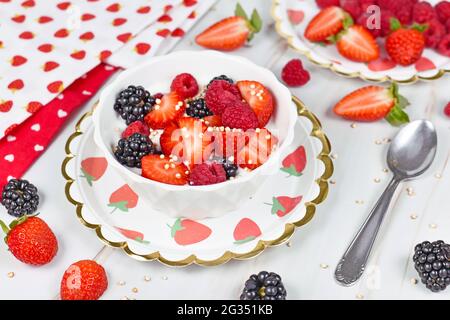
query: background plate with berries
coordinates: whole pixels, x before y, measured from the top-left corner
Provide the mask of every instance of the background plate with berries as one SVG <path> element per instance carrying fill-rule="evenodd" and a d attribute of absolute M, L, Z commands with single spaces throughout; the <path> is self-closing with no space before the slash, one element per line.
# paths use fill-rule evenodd
<path fill-rule="evenodd" d="M 358 77 L 368 81 L 376 82 L 395 81 L 400 83 L 409 84 L 422 80 L 434 80 L 442 77 L 445 73 L 450 72 L 450 59 L 448 55 L 440 54 L 438 49 L 439 43 L 436 44 L 435 49 L 427 47 L 415 62 L 407 66 L 403 66 L 393 60 L 385 50 L 385 37 L 377 36 L 376 40 L 379 47 L 379 58 L 366 62 L 355 62 L 342 56 L 335 45 L 312 42 L 305 38 L 304 34 L 310 22 L 321 10 L 315 1 L 279 0 L 273 0 L 272 15 L 276 22 L 276 29 L 280 36 L 286 39 L 291 47 L 304 55 L 312 62 L 322 67 L 327 68 L 342 76 L 349 77 Z M 363 9 L 354 10 L 351 6 L 345 7 L 346 1 L 334 1 L 342 6 L 354 16 L 354 25 L 360 24 L 364 13 Z M 423 8 L 419 8 L 416 15 L 423 15 Z M 433 31 L 435 27 L 431 20 L 423 23 L 429 25 L 433 24 Z M 412 17 L 407 19 L 412 26 L 414 22 Z M 432 0 L 428 2 L 434 5 L 440 1 Z M 419 16 L 418 21 L 426 17 Z M 447 35 L 440 38 L 450 37 L 446 30 Z M 433 21 L 438 20 L 437 16 Z"/>
<path fill-rule="evenodd" d="M 182 266 L 194 263 L 207 266 L 223 264 L 231 259 L 246 259 L 256 256 L 269 246 L 278 245 L 288 240 L 296 229 L 310 221 L 314 215 L 316 206 L 324 200 L 328 191 L 328 180 L 334 169 L 329 155 L 330 145 L 316 117 L 306 109 L 302 103 L 294 98 L 300 116 L 296 126 L 296 140 L 283 156 L 282 166 L 254 196 L 236 211 L 218 218 L 205 219 L 196 221 L 182 218 L 172 218 L 154 209 L 144 201 L 139 201 L 140 195 L 130 188 L 115 171 L 108 167 L 106 160 L 92 139 L 93 131 L 91 113 L 85 114 L 76 126 L 76 130 L 70 137 L 66 145 L 67 156 L 63 163 L 63 174 L 66 179 L 66 195 L 69 201 L 76 206 L 76 213 L 84 225 L 95 230 L 98 237 L 108 245 L 124 249 L 128 255 L 141 260 L 157 260 L 170 266 Z"/>

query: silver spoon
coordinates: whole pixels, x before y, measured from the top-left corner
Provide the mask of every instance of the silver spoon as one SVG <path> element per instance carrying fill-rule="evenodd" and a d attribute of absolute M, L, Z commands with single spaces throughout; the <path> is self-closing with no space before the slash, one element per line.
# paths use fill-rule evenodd
<path fill-rule="evenodd" d="M 342 285 L 347 286 L 354 284 L 360 278 L 364 271 L 373 245 L 378 232 L 396 189 L 401 182 L 418 176 L 425 172 L 431 165 L 435 156 L 437 147 L 437 137 L 435 129 L 431 122 L 424 120 L 417 120 L 402 128 L 393 140 L 389 148 L 387 156 L 387 162 L 390 169 L 394 174 L 393 178 L 387 187 L 353 240 L 337 266 L 335 273 L 336 280 Z"/>

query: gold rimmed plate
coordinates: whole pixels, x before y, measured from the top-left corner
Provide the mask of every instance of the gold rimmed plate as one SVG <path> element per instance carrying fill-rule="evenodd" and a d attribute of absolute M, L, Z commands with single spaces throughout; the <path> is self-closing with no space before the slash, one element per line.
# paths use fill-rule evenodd
<path fill-rule="evenodd" d="M 420 80 L 435 80 L 440 78 L 450 71 L 450 58 L 439 54 L 435 50 L 425 49 L 422 58 L 413 65 L 406 67 L 396 65 L 387 55 L 383 50 L 380 59 L 367 64 L 353 62 L 341 56 L 334 46 L 324 46 L 313 43 L 304 38 L 303 34 L 309 22 L 320 10 L 314 1 L 282 0 L 272 0 L 272 16 L 275 21 L 275 26 L 277 33 L 287 41 L 292 48 L 306 57 L 313 63 L 321 67 L 329 69 L 341 76 L 352 78 L 360 78 L 367 81 L 374 82 L 395 82 L 403 84 L 412 84 Z M 381 47 L 383 47 L 383 40 L 379 39 Z M 431 1 L 432 4 L 437 3 L 437 0 Z"/>
<path fill-rule="evenodd" d="M 317 205 L 324 201 L 328 192 L 328 180 L 333 172 L 333 165 L 329 156 L 330 144 L 317 118 L 309 112 L 300 100 L 294 98 L 299 116 L 296 126 L 295 141 L 282 157 L 279 170 L 269 177 L 267 182 L 237 210 L 221 217 L 198 220 L 172 218 L 156 210 L 125 183 L 115 170 L 110 167 L 92 138 L 93 130 L 91 112 L 84 115 L 77 124 L 75 132 L 70 136 L 66 144 L 66 157 L 62 165 L 62 173 L 67 182 L 65 190 L 67 198 L 75 207 L 76 213 L 82 224 L 94 230 L 101 241 L 112 247 L 123 249 L 129 256 L 141 260 L 157 260 L 169 266 L 185 266 L 193 263 L 204 266 L 212 266 L 222 264 L 232 259 L 247 259 L 257 256 L 267 247 L 282 244 L 290 238 L 296 229 L 308 223 L 314 216 Z"/>

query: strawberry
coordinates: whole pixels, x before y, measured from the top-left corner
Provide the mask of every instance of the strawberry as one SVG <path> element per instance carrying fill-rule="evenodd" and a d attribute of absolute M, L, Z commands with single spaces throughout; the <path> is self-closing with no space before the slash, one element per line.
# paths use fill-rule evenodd
<path fill-rule="evenodd" d="M 189 172 L 188 168 L 182 163 L 178 163 L 169 158 L 162 155 L 148 155 L 143 157 L 141 161 L 142 165 L 142 176 L 149 179 L 160 182 L 168 184 L 178 185 L 182 185 L 187 184 L 188 180 Z"/>
<path fill-rule="evenodd" d="M 11 109 L 13 105 L 13 101 L 9 100 L 6 101 L 0 100 L 0 112 L 9 112 Z"/>
<path fill-rule="evenodd" d="M 252 39 L 254 35 L 260 31 L 262 27 L 262 21 L 257 11 L 253 10 L 250 21 L 241 5 L 237 4 L 234 16 L 226 18 L 214 24 L 195 37 L 196 43 L 207 48 L 225 51 L 231 51 L 239 48 Z"/>
<path fill-rule="evenodd" d="M 118 209 L 124 212 L 128 212 L 129 209 L 136 207 L 138 200 L 138 195 L 130 188 L 128 184 L 125 184 L 116 190 L 110 195 L 109 202 L 108 206 L 114 208 L 111 213 Z"/>
<path fill-rule="evenodd" d="M 103 157 L 91 157 L 84 159 L 81 163 L 81 172 L 83 173 L 82 177 L 86 179 L 89 185 L 92 186 L 93 181 L 97 181 L 102 177 L 106 170 L 108 165 L 106 159 Z"/>
<path fill-rule="evenodd" d="M 391 19 L 391 29 L 393 32 L 387 37 L 385 47 L 386 45 L 386 50 L 389 55 L 394 61 L 403 66 L 407 66 L 413 64 L 418 61 L 421 57 L 426 45 L 426 40 L 423 34 L 426 28 L 426 26 L 415 25 L 409 29 L 403 28 L 397 19 Z"/>
<path fill-rule="evenodd" d="M 122 235 L 130 239 L 134 240 L 143 244 L 148 244 L 151 242 L 144 240 L 144 234 L 140 232 L 132 230 L 116 227 L 115 227 Z"/>
<path fill-rule="evenodd" d="M 60 290 L 60 296 L 62 300 L 98 300 L 108 287 L 108 281 L 106 273 L 103 267 L 94 261 L 90 260 L 81 260 L 71 265 L 65 272 L 61 281 Z"/>
<path fill-rule="evenodd" d="M 37 101 L 32 101 L 28 103 L 26 107 L 26 111 L 30 113 L 34 113 L 36 112 L 43 106 L 42 103 L 41 103 Z"/>
<path fill-rule="evenodd" d="M 357 121 L 375 121 L 384 118 L 393 125 L 396 126 L 409 122 L 409 118 L 403 109 L 409 104 L 407 100 L 398 93 L 398 85 L 394 83 L 388 88 L 377 86 L 369 86 L 361 88 L 347 95 L 335 105 L 334 112 L 338 115 L 350 120 Z"/>
<path fill-rule="evenodd" d="M 253 240 L 261 235 L 261 231 L 258 225 L 252 220 L 248 218 L 242 218 L 236 226 L 233 233 L 233 236 L 235 240 L 235 244 L 242 244 Z"/>
<path fill-rule="evenodd" d="M 253 170 L 265 163 L 268 159 L 273 150 L 276 146 L 279 140 L 269 132 L 266 128 L 262 129 L 249 130 L 245 133 L 246 137 L 246 144 L 237 154 L 237 163 L 241 168 L 245 168 Z"/>
<path fill-rule="evenodd" d="M 171 229 L 171 235 L 172 237 L 178 245 L 189 245 L 197 243 L 204 240 L 209 237 L 212 232 L 210 228 L 202 224 L 192 220 L 188 219 L 182 219 L 178 218 L 175 222 L 173 226 L 169 226 Z"/>
<path fill-rule="evenodd" d="M 0 226 L 6 234 L 5 241 L 7 244 L 10 251 L 16 258 L 24 263 L 32 265 L 43 265 L 49 263 L 54 257 L 58 250 L 58 243 L 54 234 L 47 224 L 40 218 L 33 216 L 24 216 L 15 220 L 7 227 L 4 222 L 0 220 Z"/>
<path fill-rule="evenodd" d="M 223 125 L 222 122 L 221 117 L 217 115 L 210 115 L 212 116 L 207 116 L 203 118 L 205 124 L 209 127 L 219 127 Z"/>
<path fill-rule="evenodd" d="M 294 176 L 298 177 L 302 175 L 303 170 L 305 169 L 307 160 L 304 146 L 300 146 L 286 157 L 284 159 L 282 162 L 283 168 L 282 166 L 281 170 L 289 174 L 289 176 Z"/>
<path fill-rule="evenodd" d="M 212 147 L 209 148 L 213 138 L 209 135 L 205 134 L 207 128 L 203 121 L 189 117 L 182 117 L 174 124 L 167 127 L 164 131 L 160 138 L 160 143 L 163 153 L 168 156 L 173 155 L 182 160 L 190 166 L 201 163 L 208 159 L 212 152 Z"/>
<path fill-rule="evenodd" d="M 11 65 L 15 67 L 19 66 L 27 62 L 27 58 L 24 57 L 20 55 L 14 55 L 10 61 Z"/>
<path fill-rule="evenodd" d="M 322 10 L 311 20 L 306 29 L 304 34 L 305 38 L 313 42 L 326 42 L 328 38 L 334 36 L 344 28 L 344 23 L 351 24 L 351 18 L 346 14 L 344 10 L 336 6 L 332 6 L 326 8 Z"/>
<path fill-rule="evenodd" d="M 368 62 L 373 61 L 378 59 L 380 55 L 380 50 L 378 44 L 373 36 L 365 27 L 357 25 L 353 25 L 340 33 L 337 37 L 336 45 L 338 50 L 340 54 L 350 60 L 358 62 Z"/>
<path fill-rule="evenodd" d="M 53 18 L 52 18 L 48 16 L 43 16 L 39 17 L 37 21 L 39 22 L 37 23 L 43 24 L 53 21 Z"/>
<path fill-rule="evenodd" d="M 215 130 L 217 131 L 207 132 L 214 137 L 214 149 L 215 155 L 219 158 L 228 158 L 232 157 L 237 160 L 237 153 L 245 146 L 246 142 L 246 135 L 241 131 L 225 131 Z"/>
<path fill-rule="evenodd" d="M 184 112 L 186 107 L 184 102 L 175 91 L 171 93 L 164 95 L 155 105 L 153 110 L 147 114 L 144 120 L 150 128 L 157 129 L 163 129 L 172 122 L 175 121 L 182 116 Z"/>
<path fill-rule="evenodd" d="M 272 198 L 272 202 L 271 204 L 267 203 L 266 204 L 271 206 L 272 208 L 270 213 L 275 214 L 279 217 L 283 217 L 288 214 L 292 212 L 302 200 L 302 196 L 295 197 L 281 196 L 277 196 L 279 197 L 274 197 Z"/>
<path fill-rule="evenodd" d="M 260 83 L 256 81 L 238 81 L 237 85 L 244 100 L 248 103 L 253 110 L 257 116 L 260 127 L 264 127 L 268 122 L 274 110 L 275 104 L 274 98 L 269 90 L 265 86 Z"/>

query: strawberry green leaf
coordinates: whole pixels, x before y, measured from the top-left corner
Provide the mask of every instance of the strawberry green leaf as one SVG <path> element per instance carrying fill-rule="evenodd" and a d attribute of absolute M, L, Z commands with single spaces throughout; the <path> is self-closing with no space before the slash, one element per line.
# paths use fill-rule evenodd
<path fill-rule="evenodd" d="M 401 22 L 397 19 L 395 18 L 391 18 L 390 21 L 390 27 L 391 31 L 396 31 L 402 28 Z"/>
<path fill-rule="evenodd" d="M 1 220 L 0 221 L 0 226 L 2 230 L 5 234 L 5 235 L 9 235 L 8 234 L 10 230 L 6 224 Z"/>
<path fill-rule="evenodd" d="M 242 7 L 239 2 L 236 5 L 235 12 L 235 16 L 238 16 L 244 18 L 246 20 L 248 20 L 248 17 L 245 11 Z"/>
<path fill-rule="evenodd" d="M 142 239 L 141 237 L 136 237 L 134 240 L 140 243 L 144 244 L 148 244 L 151 242 Z"/>
<path fill-rule="evenodd" d="M 429 25 L 427 24 L 418 24 L 416 23 L 412 25 L 411 29 L 418 31 L 422 33 L 426 31 L 428 29 Z"/>
<path fill-rule="evenodd" d="M 290 176 L 294 176 L 298 177 L 302 176 L 302 173 L 297 171 L 294 164 L 289 167 L 280 168 L 282 169 L 280 170 L 289 174 L 289 178 Z"/>
<path fill-rule="evenodd" d="M 118 209 L 124 212 L 128 212 L 128 201 L 119 201 L 121 202 L 117 202 L 108 204 L 109 207 L 113 207 L 114 209 L 111 213 Z"/>
<path fill-rule="evenodd" d="M 397 100 L 398 98 L 397 104 L 399 108 L 403 109 L 410 105 L 409 101 L 403 96 L 399 95 L 398 95 Z"/>
<path fill-rule="evenodd" d="M 255 9 L 254 9 L 251 16 L 250 24 L 252 25 L 254 33 L 257 33 L 261 31 L 263 23 L 261 18 L 257 10 Z"/>
<path fill-rule="evenodd" d="M 395 105 L 388 114 L 385 119 L 392 125 L 395 126 L 399 126 L 403 124 L 408 123 L 410 120 L 408 114 L 402 109 L 397 105 Z"/>
<path fill-rule="evenodd" d="M 243 244 L 254 240 L 256 238 L 253 236 L 249 236 L 244 239 L 240 240 L 237 240 L 233 243 L 236 244 Z"/>
<path fill-rule="evenodd" d="M 181 219 L 179 217 L 175 222 L 173 226 L 168 225 L 169 228 L 171 228 L 171 236 L 172 238 L 175 237 L 177 231 L 183 230 L 184 229 L 181 223 Z"/>
<path fill-rule="evenodd" d="M 330 43 L 332 44 L 336 44 L 339 40 L 339 34 L 337 35 L 333 35 L 329 36 L 326 40 Z"/>
<path fill-rule="evenodd" d="M 277 214 L 279 210 L 280 211 L 284 213 L 286 209 L 283 206 L 278 200 L 276 197 L 273 197 L 273 201 L 271 213 L 273 214 Z"/>
<path fill-rule="evenodd" d="M 91 186 L 92 186 L 93 183 L 91 183 L 95 180 L 93 176 L 89 175 L 82 167 L 81 170 L 83 174 L 82 176 L 81 174 L 81 177 L 86 179 L 90 187 Z"/>
<path fill-rule="evenodd" d="M 346 13 L 345 12 L 345 17 L 343 21 L 343 26 L 346 31 L 349 27 L 350 27 L 354 25 L 354 22 L 350 14 Z"/>

